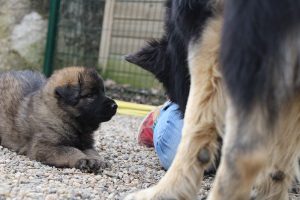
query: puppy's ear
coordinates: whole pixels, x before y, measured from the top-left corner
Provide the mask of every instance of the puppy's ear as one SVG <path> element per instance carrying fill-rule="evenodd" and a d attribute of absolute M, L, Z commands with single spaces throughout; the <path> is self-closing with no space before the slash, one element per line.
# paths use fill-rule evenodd
<path fill-rule="evenodd" d="M 85 72 L 83 72 L 93 77 L 94 78 L 98 78 L 99 76 L 97 71 L 96 68 L 92 67 L 86 67 L 85 70 Z"/>
<path fill-rule="evenodd" d="M 148 42 L 147 46 L 146 46 L 139 51 L 133 54 L 127 55 L 125 58 L 125 60 L 133 64 L 137 65 L 150 72 L 157 76 L 164 70 L 164 68 L 166 56 L 165 57 L 167 46 L 167 42 L 165 38 L 161 39 L 163 40 L 157 41 L 155 40 Z"/>
<path fill-rule="evenodd" d="M 98 73 L 96 69 L 97 68 L 90 67 L 86 67 L 83 72 L 79 74 L 78 79 L 79 85 L 82 86 L 85 84 L 83 83 L 93 82 L 91 83 L 95 82 L 95 84 L 101 82 L 102 80 L 101 76 Z"/>
<path fill-rule="evenodd" d="M 79 86 L 65 85 L 64 86 L 60 86 L 55 88 L 55 96 L 59 101 L 64 103 L 65 104 L 73 106 L 77 104 L 79 100 L 80 91 L 80 87 Z"/>

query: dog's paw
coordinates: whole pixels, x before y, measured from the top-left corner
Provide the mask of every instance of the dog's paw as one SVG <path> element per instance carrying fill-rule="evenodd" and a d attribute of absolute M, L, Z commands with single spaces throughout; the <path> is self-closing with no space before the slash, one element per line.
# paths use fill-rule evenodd
<path fill-rule="evenodd" d="M 82 170 L 80 171 L 88 172 L 92 173 L 92 172 L 96 173 L 105 168 L 109 168 L 111 167 L 110 163 L 104 161 L 99 159 L 89 158 L 83 158 L 85 159 L 80 159 L 76 162 L 75 167 L 76 168 Z"/>
<path fill-rule="evenodd" d="M 126 196 L 124 200 L 155 200 L 154 197 L 155 196 L 151 188 L 149 189 L 142 190 L 134 193 L 132 193 Z"/>
<path fill-rule="evenodd" d="M 130 194 L 126 196 L 124 200 L 179 200 L 183 198 L 176 197 L 176 195 L 175 194 L 171 194 L 163 193 L 156 189 L 156 187 L 151 187 L 153 188 L 150 188 L 133 193 Z"/>

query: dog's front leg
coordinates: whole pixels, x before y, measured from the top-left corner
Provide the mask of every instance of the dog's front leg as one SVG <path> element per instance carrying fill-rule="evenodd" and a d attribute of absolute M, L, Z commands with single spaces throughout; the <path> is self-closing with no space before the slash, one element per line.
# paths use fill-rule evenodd
<path fill-rule="evenodd" d="M 170 168 L 165 175 L 156 186 L 130 195 L 125 199 L 130 200 L 136 199 L 140 200 L 173 199 L 184 200 L 195 199 L 201 183 L 204 171 L 214 161 L 214 157 L 217 151 L 218 145 L 217 139 L 218 135 L 214 122 L 210 122 L 196 123 L 196 119 L 190 122 L 186 120 L 190 117 L 186 116 L 183 135 L 174 160 Z M 198 117 L 196 114 L 194 117 Z"/>
<path fill-rule="evenodd" d="M 214 162 L 214 157 L 217 151 L 218 145 L 217 140 L 220 129 L 218 125 L 222 124 L 225 107 L 225 103 L 220 74 L 218 70 L 218 61 L 219 39 L 221 24 L 221 19 L 213 19 L 208 23 L 207 28 L 200 43 L 194 42 L 189 51 L 189 65 L 191 77 L 191 87 L 188 101 L 184 120 L 183 135 L 174 160 L 170 168 L 165 175 L 156 186 L 130 195 L 125 199 L 130 200 L 141 200 L 172 199 L 181 200 L 195 199 L 202 180 L 204 170 Z"/>
<path fill-rule="evenodd" d="M 101 169 L 109 166 L 107 163 L 95 156 L 86 155 L 85 153 L 78 149 L 73 147 L 67 146 L 56 146 L 51 144 L 45 143 L 38 143 L 32 147 L 29 153 L 29 157 L 30 157 L 43 163 L 57 167 L 63 167 L 76 168 L 84 171 L 91 172 L 96 172 Z"/>
<path fill-rule="evenodd" d="M 90 149 L 83 150 L 83 154 L 84 152 L 88 157 L 89 158 L 91 159 L 95 159 L 99 162 L 97 163 L 102 163 L 103 166 L 109 168 L 111 167 L 111 164 L 102 157 L 99 154 L 95 149 L 92 148 Z"/>

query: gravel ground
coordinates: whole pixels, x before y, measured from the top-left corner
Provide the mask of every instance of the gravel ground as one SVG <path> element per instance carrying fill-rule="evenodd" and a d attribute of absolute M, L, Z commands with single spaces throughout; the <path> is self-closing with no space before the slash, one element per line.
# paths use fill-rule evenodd
<path fill-rule="evenodd" d="M 47 166 L 35 161 L 31 161 L 24 156 L 20 156 L 0 146 L 0 200 L 5 199 L 44 199 L 48 200 L 69 199 L 122 199 L 126 193 L 141 188 L 145 188 L 157 182 L 166 172 L 161 168 L 153 149 L 137 146 L 135 139 L 135 135 L 142 118 L 117 115 L 109 122 L 103 124 L 100 131 L 96 133 L 96 146 L 99 151 L 105 158 L 111 162 L 112 166 L 112 170 L 106 170 L 101 174 L 87 174 L 74 169 L 59 169 Z M 205 199 L 212 182 L 212 177 L 207 177 L 203 183 L 200 192 L 199 199 Z"/>

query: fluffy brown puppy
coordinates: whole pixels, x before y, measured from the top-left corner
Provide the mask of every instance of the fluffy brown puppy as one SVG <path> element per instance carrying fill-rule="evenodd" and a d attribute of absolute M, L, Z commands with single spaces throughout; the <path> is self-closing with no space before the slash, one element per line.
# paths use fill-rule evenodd
<path fill-rule="evenodd" d="M 105 96 L 103 81 L 94 69 L 79 67 L 69 67 L 55 72 L 48 80 L 40 73 L 31 71 L 11 71 L 0 74 L 0 139 L 1 145 L 26 156 L 30 158 L 52 166 L 76 168 L 86 171 L 93 172 L 108 166 L 107 162 L 102 159 L 93 147 L 94 144 L 93 133 L 99 127 L 100 123 L 110 120 L 116 112 L 117 106 L 113 100 Z"/>

